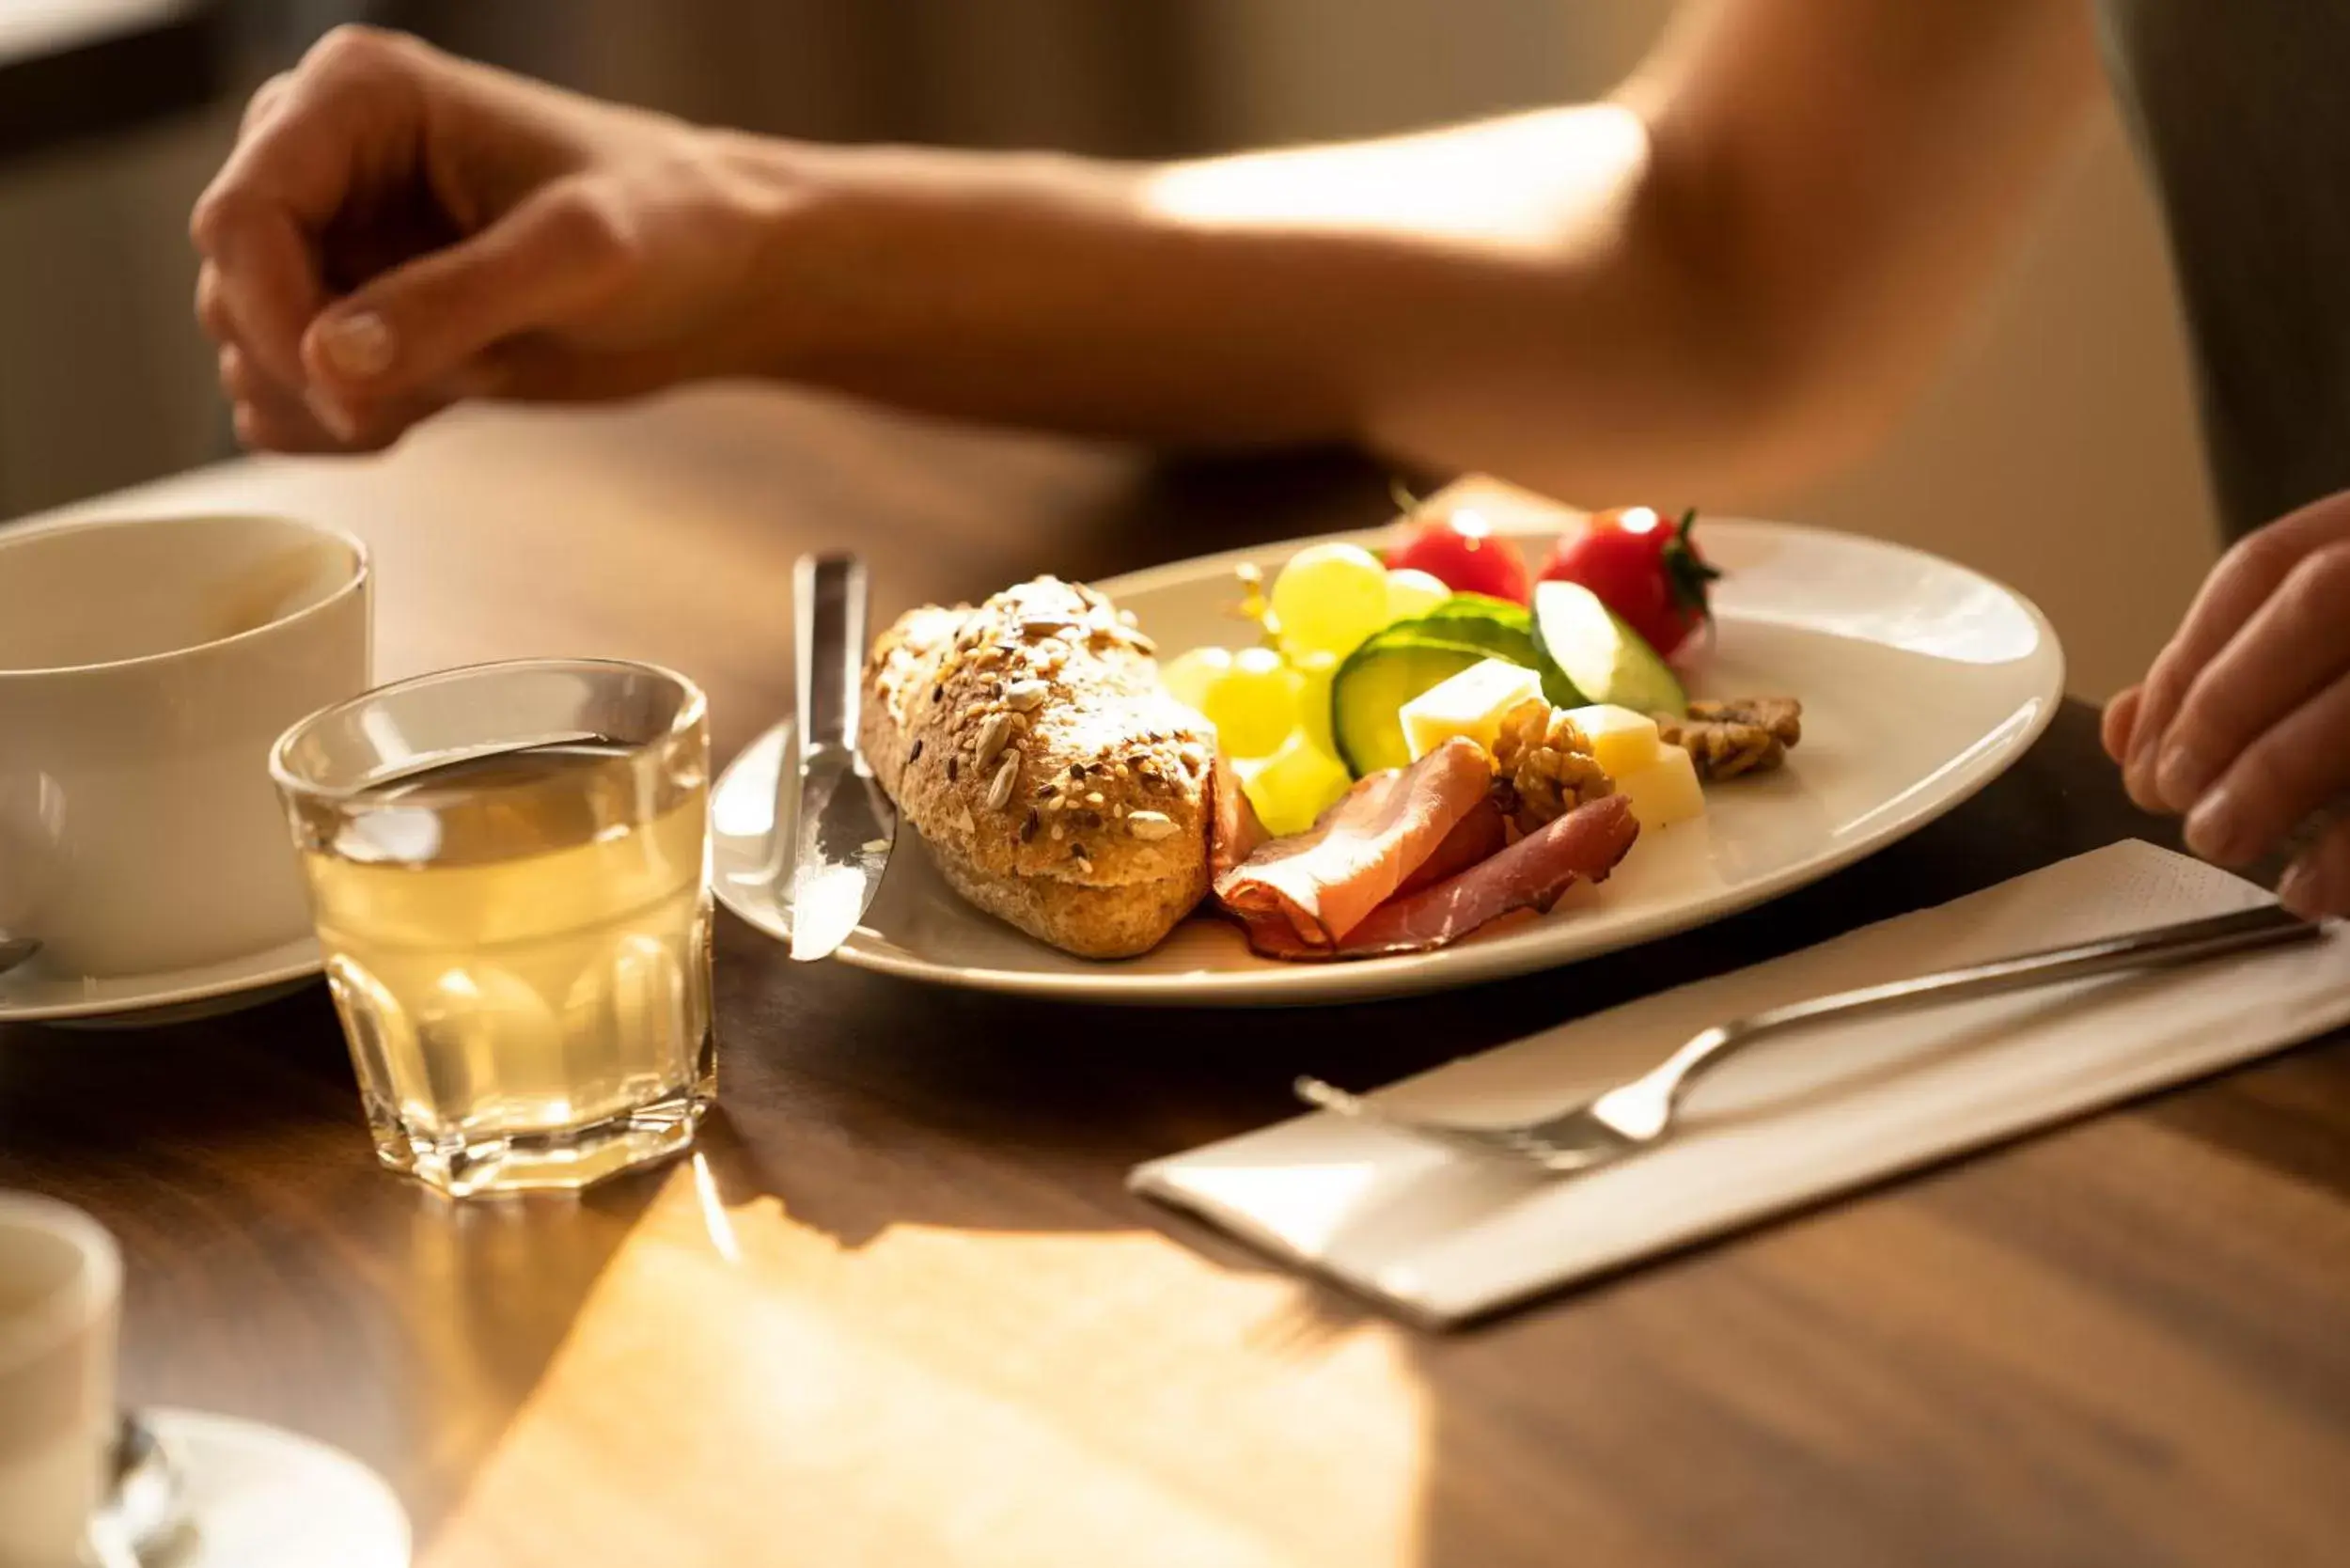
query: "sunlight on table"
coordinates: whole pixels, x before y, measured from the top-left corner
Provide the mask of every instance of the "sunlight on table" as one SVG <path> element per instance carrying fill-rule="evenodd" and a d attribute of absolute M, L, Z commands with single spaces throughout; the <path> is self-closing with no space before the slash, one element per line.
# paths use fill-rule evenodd
<path fill-rule="evenodd" d="M 1315 1317 L 1299 1285 L 1274 1273 L 1229 1273 L 1155 1232 L 1022 1233 L 899 1223 L 854 1249 L 795 1219 L 772 1197 L 726 1207 L 706 1162 L 680 1166 L 585 1300 L 564 1342 L 421 1559 L 431 1568 L 525 1568 L 583 1560 L 889 1562 L 1251 1565 L 1318 1560 L 1373 1565 L 1415 1561 L 1431 1417 L 1401 1332 L 1380 1323 L 1331 1324 Z"/>

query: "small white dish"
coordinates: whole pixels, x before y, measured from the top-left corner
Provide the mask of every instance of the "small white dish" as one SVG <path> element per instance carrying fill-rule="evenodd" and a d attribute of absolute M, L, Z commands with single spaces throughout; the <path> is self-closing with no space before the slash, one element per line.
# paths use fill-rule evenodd
<path fill-rule="evenodd" d="M 1210 917 L 1188 920 L 1155 950 L 1130 961 L 1092 963 L 1050 949 L 967 905 L 946 886 L 918 844 L 903 844 L 865 922 L 838 953 L 848 964 L 940 984 L 1095 1003 L 1233 1005 L 1330 1003 L 1444 989 L 1580 961 L 1718 919 L 1813 882 L 1918 830 L 1963 802 L 2022 758 L 2063 700 L 2064 661 L 2055 632 L 2029 601 L 1974 572 L 1907 547 L 1796 525 L 1705 518 L 1699 537 L 1709 558 L 1727 573 L 1715 588 L 1716 640 L 1689 679 L 1697 696 L 1794 695 L 1804 702 L 1804 739 L 1782 771 L 1709 790 L 1705 818 L 1642 839 L 1606 885 L 1574 889 L 1547 917 L 1516 918 L 1440 951 L 1351 963 L 1289 964 L 1253 956 L 1236 928 Z M 788 919 L 776 900 L 771 839 L 776 775 L 785 729 L 778 726 L 735 759 L 713 792 L 713 886 L 718 900 L 757 929 L 788 940 Z M 1270 577 L 1304 540 L 1156 567 L 1095 585 L 1131 611 L 1167 654 L 1199 644 L 1246 645 L 1252 630 L 1233 616 L 1235 567 L 1248 561 Z M 1546 549 L 1563 514 L 1553 507 L 1489 510 L 1496 531 L 1521 538 L 1532 557 Z M 1385 530 L 1334 536 L 1377 545 Z"/>
<path fill-rule="evenodd" d="M 407 1568 L 412 1560 L 411 1531 L 403 1508 L 384 1480 L 341 1450 L 276 1428 L 225 1416 L 172 1409 L 142 1411 L 142 1419 L 169 1452 L 182 1478 L 185 1528 L 166 1560 L 178 1568 Z"/>
<path fill-rule="evenodd" d="M 0 976 L 0 1024 L 40 1022 L 89 1028 L 141 1028 L 191 1021 L 256 1006 L 306 984 L 323 968 L 316 938 L 306 936 L 252 954 L 210 964 L 152 974 L 90 979 L 57 975 L 47 969 L 40 955 Z"/>

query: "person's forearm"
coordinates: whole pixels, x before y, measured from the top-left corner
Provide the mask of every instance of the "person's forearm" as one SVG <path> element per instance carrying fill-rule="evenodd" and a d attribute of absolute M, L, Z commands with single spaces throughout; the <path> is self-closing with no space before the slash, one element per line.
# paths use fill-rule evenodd
<path fill-rule="evenodd" d="M 773 372 L 950 414 L 1176 442 L 1257 442 L 1343 435 L 1440 468 L 1484 468 L 1570 496 L 1716 494 L 1810 476 L 1873 439 L 1922 381 L 2027 210 L 2029 194 L 2095 92 L 2095 59 L 2079 8 L 2034 0 L 1742 0 L 1692 8 L 1622 101 L 1361 144 L 1144 169 L 1047 157 L 765 146 L 746 157 L 784 167 L 807 198 L 773 231 L 760 306 Z"/>
<path fill-rule="evenodd" d="M 1747 338 L 1711 284 L 1675 253 L 1669 208 L 1651 178 L 1645 128 L 1626 110 L 1601 105 L 1383 143 L 1144 169 L 1063 159 L 887 149 L 770 149 L 812 194 L 778 228 L 759 306 L 777 374 L 942 413 L 1177 443 L 1233 444 L 1345 436 L 1442 464 L 1536 474 L 1594 493 L 1633 490 L 1703 460 L 1714 468 L 1773 434 L 1756 410 L 1768 400 L 1772 367 L 1740 361 Z"/>
<path fill-rule="evenodd" d="M 340 29 L 257 97 L 236 149 L 195 210 L 199 312 L 247 442 L 292 450 L 373 449 L 456 398 L 571 400 L 627 397 L 709 375 L 769 374 L 963 416 L 1195 444 L 1351 437 L 1438 468 L 1482 468 L 1567 495 L 1713 494 L 1815 470 L 1875 431 L 1916 386 L 2014 227 L 2025 192 L 2093 89 L 2096 63 L 2082 7 L 2033 0 L 1720 0 L 1692 5 L 1622 101 L 1372 143 L 1148 168 L 1048 157 L 810 147 L 699 130 L 463 63 L 396 36 Z"/>

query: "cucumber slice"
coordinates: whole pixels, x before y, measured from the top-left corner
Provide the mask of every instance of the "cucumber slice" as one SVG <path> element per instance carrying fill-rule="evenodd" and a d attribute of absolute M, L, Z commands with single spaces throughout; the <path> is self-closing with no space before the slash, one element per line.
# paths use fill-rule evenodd
<path fill-rule="evenodd" d="M 1460 593 L 1423 616 L 1394 623 L 1376 635 L 1376 638 L 1437 643 L 1483 649 L 1491 656 L 1537 668 L 1532 618 L 1525 608 L 1501 600 Z"/>
<path fill-rule="evenodd" d="M 1558 707 L 1609 703 L 1644 714 L 1662 713 L 1685 717 L 1687 694 L 1670 666 L 1628 625 L 1590 590 L 1577 583 L 1556 580 L 1540 583 L 1535 591 L 1533 619 L 1545 698 Z"/>
<path fill-rule="evenodd" d="M 1530 636 L 1532 633 L 1532 619 L 1528 608 L 1513 602 L 1478 593 L 1459 592 L 1451 595 L 1418 619 L 1424 621 L 1480 620 L 1524 633 Z"/>
<path fill-rule="evenodd" d="M 1364 642 L 1342 664 L 1331 682 L 1331 731 L 1340 758 L 1356 777 L 1411 761 L 1399 716 L 1402 705 L 1462 670 L 1493 657 L 1539 670 L 1532 617 L 1523 606 L 1482 595 L 1456 594 L 1425 615 L 1391 624 Z"/>
<path fill-rule="evenodd" d="M 1343 662 L 1331 682 L 1331 729 L 1340 758 L 1356 778 L 1384 769 L 1407 765 L 1411 760 L 1402 728 L 1400 710 L 1407 702 L 1453 675 L 1495 656 L 1490 650 L 1464 643 L 1390 636 L 1397 627 L 1370 638 Z"/>

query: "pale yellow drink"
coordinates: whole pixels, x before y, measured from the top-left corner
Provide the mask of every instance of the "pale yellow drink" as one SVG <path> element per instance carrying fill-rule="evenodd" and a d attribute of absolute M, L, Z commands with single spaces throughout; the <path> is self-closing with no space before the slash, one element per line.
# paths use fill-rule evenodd
<path fill-rule="evenodd" d="M 706 740 L 696 706 L 679 731 L 645 741 L 568 741 L 522 748 L 487 742 L 414 756 L 350 788 L 287 792 L 328 968 L 382 1158 L 454 1194 L 578 1185 L 687 1146 L 715 1087 L 710 1002 Z M 323 773 L 367 727 L 364 717 L 289 756 Z"/>

